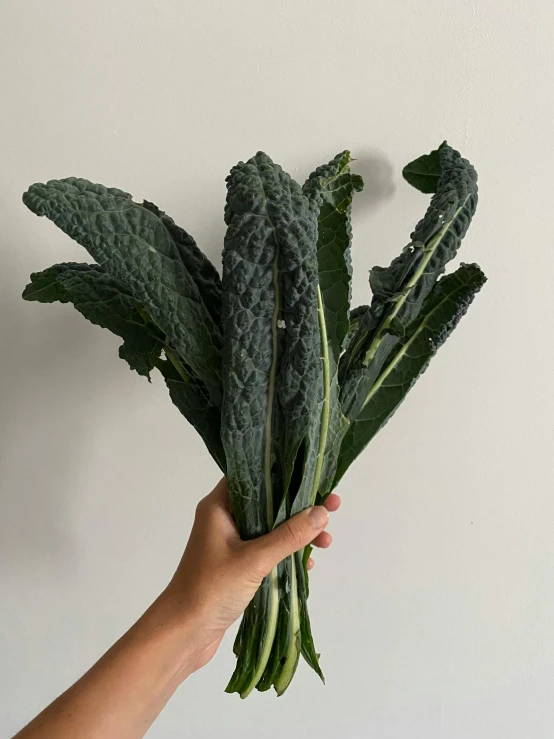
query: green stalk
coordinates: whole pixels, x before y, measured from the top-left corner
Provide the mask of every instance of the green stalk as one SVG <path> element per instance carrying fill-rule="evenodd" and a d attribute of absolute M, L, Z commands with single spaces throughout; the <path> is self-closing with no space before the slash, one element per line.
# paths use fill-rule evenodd
<path fill-rule="evenodd" d="M 323 303 L 320 287 L 318 285 L 318 316 L 322 349 L 323 375 L 324 397 L 321 418 L 321 427 L 318 452 L 310 505 L 314 505 L 318 491 L 328 434 L 330 413 L 330 400 L 331 384 L 328 342 Z"/>
<path fill-rule="evenodd" d="M 329 427 L 330 409 L 330 387 L 331 381 L 328 342 L 323 303 L 320 287 L 318 285 L 318 316 L 322 351 L 324 396 L 322 410 L 318 452 L 311 494 L 310 505 L 315 505 L 321 475 Z M 297 578 L 295 556 L 291 560 L 291 604 L 289 644 L 285 658 L 285 662 L 274 684 L 275 689 L 278 695 L 282 695 L 290 683 L 296 670 L 302 647 Z"/>
<path fill-rule="evenodd" d="M 177 358 L 172 350 L 164 343 L 163 348 L 165 354 L 180 376 L 184 382 L 190 382 L 190 378 L 183 368 L 181 364 Z"/>
<path fill-rule="evenodd" d="M 278 324 L 280 309 L 280 292 L 278 278 L 278 255 L 276 254 L 273 264 L 273 280 L 275 295 L 275 302 L 272 317 L 272 364 L 270 369 L 268 389 L 268 400 L 264 431 L 265 435 L 264 464 L 264 482 L 266 494 L 266 512 L 268 531 L 272 530 L 274 523 L 273 485 L 271 477 L 273 429 L 273 407 L 275 396 L 276 374 L 278 350 Z M 248 697 L 261 678 L 269 660 L 276 632 L 279 609 L 279 596 L 277 568 L 275 567 L 269 575 L 269 593 L 268 622 L 261 654 L 251 680 L 246 687 L 240 694 L 242 699 Z"/>
<path fill-rule="evenodd" d="M 278 258 L 276 254 L 273 264 L 273 280 L 275 299 L 271 325 L 272 335 L 272 362 L 269 375 L 267 408 L 264 431 L 265 437 L 264 462 L 264 481 L 266 493 L 267 521 L 269 532 L 273 528 L 274 520 L 273 486 L 271 477 L 273 430 L 273 407 L 275 399 L 275 392 L 278 348 L 278 324 L 280 309 L 280 291 L 278 279 Z"/>
<path fill-rule="evenodd" d="M 407 342 L 402 346 L 400 350 L 377 379 L 371 388 L 363 404 L 362 408 L 366 406 L 367 404 L 382 385 L 383 383 L 409 349 L 411 345 L 426 326 L 429 320 L 437 310 L 450 300 L 450 296 L 445 296 L 422 321 L 416 330 Z"/>
<path fill-rule="evenodd" d="M 255 672 L 247 686 L 240 692 L 240 696 L 243 700 L 248 697 L 254 689 L 260 680 L 268 663 L 276 632 L 279 609 L 277 567 L 275 567 L 268 576 L 270 590 L 268 598 L 269 600 L 269 607 L 267 617 L 267 629 L 263 638 L 264 640 L 263 647 Z"/>
<path fill-rule="evenodd" d="M 300 621 L 297 583 L 295 557 L 291 556 L 291 602 L 290 625 L 290 638 L 284 665 L 274 683 L 275 690 L 279 696 L 282 695 L 289 685 L 293 677 L 297 667 L 299 659 L 301 647 Z"/>

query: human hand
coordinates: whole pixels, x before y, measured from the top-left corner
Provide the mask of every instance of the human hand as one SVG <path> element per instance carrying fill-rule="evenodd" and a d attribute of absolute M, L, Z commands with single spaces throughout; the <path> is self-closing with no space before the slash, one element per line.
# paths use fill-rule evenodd
<path fill-rule="evenodd" d="M 246 542 L 241 540 L 232 516 L 226 482 L 224 478 L 198 505 L 195 520 L 183 557 L 169 585 L 141 617 L 84 676 L 40 714 L 17 735 L 21 739 L 43 739 L 47 737 L 142 737 L 182 681 L 209 661 L 215 653 L 227 628 L 241 615 L 264 578 L 282 560 L 310 543 L 323 548 L 330 546 L 331 537 L 325 530 L 330 512 L 338 509 L 341 500 L 335 495 L 330 495 L 325 505 L 305 510 L 265 536 Z"/>
<path fill-rule="evenodd" d="M 199 669 L 213 657 L 227 628 L 240 617 L 264 578 L 280 561 L 309 544 L 326 549 L 332 542 L 332 536 L 324 530 L 328 523 L 329 514 L 340 507 L 340 497 L 331 493 L 323 506 L 316 506 L 301 512 L 268 534 L 250 541 L 241 540 L 232 516 L 226 481 L 224 477 L 211 493 L 200 501 L 191 533 L 184 554 L 175 574 L 162 597 L 193 626 L 194 635 L 191 639 L 196 647 L 191 671 Z M 315 565 L 311 557 L 308 562 L 308 570 Z"/>

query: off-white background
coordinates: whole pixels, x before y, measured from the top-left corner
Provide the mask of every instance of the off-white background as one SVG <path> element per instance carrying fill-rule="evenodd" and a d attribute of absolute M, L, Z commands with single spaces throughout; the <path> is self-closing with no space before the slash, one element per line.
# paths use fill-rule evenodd
<path fill-rule="evenodd" d="M 231 165 L 262 148 L 301 180 L 317 165 L 348 146 L 368 184 L 354 208 L 354 302 L 368 301 L 367 270 L 395 256 L 426 207 L 427 198 L 402 183 L 401 166 L 446 139 L 473 160 L 480 174 L 481 201 L 461 258 L 482 264 L 490 281 L 399 412 L 349 473 L 340 488 L 345 504 L 333 520 L 334 546 L 318 556 L 311 597 L 312 621 L 328 684 L 325 688 L 303 664 L 285 698 L 257 694 L 245 702 L 222 692 L 233 666 L 230 635 L 211 665 L 184 684 L 151 731 L 152 738 L 263 737 L 377 739 L 547 739 L 554 724 L 554 671 L 553 274 L 553 12 L 550 0 L 434 0 L 126 1 L 4 0 L 0 4 L 1 463 L 0 474 L 0 734 L 7 737 L 74 680 L 131 624 L 164 586 L 183 549 L 196 502 L 219 478 L 202 444 L 171 404 L 159 379 L 150 386 L 117 358 L 118 339 L 88 323 L 69 307 L 23 303 L 19 296 L 30 272 L 63 260 L 85 260 L 88 255 L 45 220 L 36 218 L 21 205 L 20 195 L 32 181 L 78 175 L 148 197 L 172 214 L 219 265 L 226 175 Z"/>

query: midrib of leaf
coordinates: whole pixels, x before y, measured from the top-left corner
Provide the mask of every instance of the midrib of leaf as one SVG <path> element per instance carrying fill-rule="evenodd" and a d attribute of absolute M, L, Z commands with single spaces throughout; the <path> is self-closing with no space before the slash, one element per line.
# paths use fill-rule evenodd
<path fill-rule="evenodd" d="M 450 295 L 446 295 L 425 317 L 410 339 L 404 344 L 397 354 L 375 382 L 368 394 L 361 409 L 363 409 L 380 388 L 385 380 L 398 364 L 413 343 L 426 327 L 429 320 L 436 312 L 440 308 L 451 299 Z"/>
<path fill-rule="evenodd" d="M 350 158 L 350 152 L 347 152 L 346 155 L 347 160 L 343 166 L 336 174 L 331 177 L 327 178 L 323 183 L 323 187 L 325 187 L 336 180 L 348 170 L 350 163 L 355 160 Z M 323 221 L 318 218 L 319 223 Z"/>
<path fill-rule="evenodd" d="M 165 341 L 161 340 L 163 350 L 167 358 L 176 370 L 183 381 L 188 383 L 191 379 L 190 375 L 184 370 L 180 360 L 172 348 L 168 345 L 167 340 Z M 148 324 L 151 323 L 159 330 L 161 334 L 165 336 L 164 333 L 158 325 L 148 314 L 141 305 L 138 305 L 138 311 L 143 319 L 148 331 Z M 157 337 L 149 330 L 150 334 L 159 341 L 160 341 L 159 337 Z"/>
<path fill-rule="evenodd" d="M 324 397 L 323 402 L 318 453 L 311 498 L 311 505 L 314 506 L 315 502 L 320 480 L 328 433 L 330 412 L 330 385 L 331 381 L 330 374 L 329 355 L 327 333 L 324 312 L 324 307 L 320 287 L 318 284 L 318 313 L 321 341 L 322 353 Z"/>
<path fill-rule="evenodd" d="M 328 344 L 323 302 L 320 288 L 318 284 L 318 314 L 322 352 L 324 396 L 321 417 L 317 462 L 314 474 L 310 505 L 314 505 L 318 491 L 327 439 L 330 413 L 330 370 Z M 285 663 L 274 685 L 277 695 L 284 693 L 293 677 L 300 652 L 300 621 L 295 557 L 291 556 L 291 601 L 290 624 L 290 640 L 285 659 Z"/>
<path fill-rule="evenodd" d="M 296 576 L 296 568 L 295 557 L 291 556 L 291 601 L 290 624 L 290 640 L 285 658 L 285 663 L 274 684 L 275 690 L 279 696 L 286 690 L 294 675 L 300 652 L 300 623 L 298 593 L 298 588 Z"/>
<path fill-rule="evenodd" d="M 275 300 L 271 323 L 272 339 L 272 362 L 269 375 L 268 390 L 268 399 L 264 431 L 265 435 L 264 464 L 264 479 L 266 491 L 267 515 L 268 529 L 272 529 L 274 522 L 273 489 L 271 477 L 273 430 L 273 407 L 275 399 L 276 376 L 278 343 L 278 324 L 280 308 L 280 291 L 278 277 L 278 250 L 276 250 L 272 271 Z"/>
<path fill-rule="evenodd" d="M 163 346 L 163 350 L 165 354 L 180 376 L 184 382 L 190 382 L 190 378 L 183 368 L 181 364 L 175 355 L 175 353 L 164 342 Z"/>
<path fill-rule="evenodd" d="M 407 299 L 408 295 L 424 274 L 426 268 L 443 239 L 446 234 L 466 204 L 469 198 L 469 194 L 455 212 L 453 216 L 430 242 L 426 248 L 427 253 L 422 262 L 405 288 L 394 304 L 394 306 L 383 322 L 370 345 L 363 362 L 366 367 L 374 357 L 381 342 L 385 331 L 387 330 Z"/>

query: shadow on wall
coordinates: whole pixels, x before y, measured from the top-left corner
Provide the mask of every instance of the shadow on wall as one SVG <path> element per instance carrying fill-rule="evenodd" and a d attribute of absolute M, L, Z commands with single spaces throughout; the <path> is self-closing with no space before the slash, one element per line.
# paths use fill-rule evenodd
<path fill-rule="evenodd" d="M 352 164 L 352 169 L 364 178 L 364 190 L 353 200 L 353 211 L 354 231 L 356 226 L 372 215 L 383 203 L 392 199 L 396 191 L 396 187 L 393 177 L 394 171 L 391 163 L 384 153 L 377 150 L 373 150 L 359 155 Z"/>
<path fill-rule="evenodd" d="M 19 288 L 12 283 L 2 285 L 0 309 L 0 339 L 3 350 L 0 359 L 3 395 L 0 411 L 0 568 L 30 570 L 39 561 L 42 567 L 63 564 L 75 550 L 69 535 L 72 496 L 78 494 L 80 479 L 85 473 L 84 462 L 90 430 L 87 420 L 89 402 L 87 391 L 95 374 L 93 333 L 83 330 L 81 317 L 57 306 L 34 305 L 21 301 Z"/>

